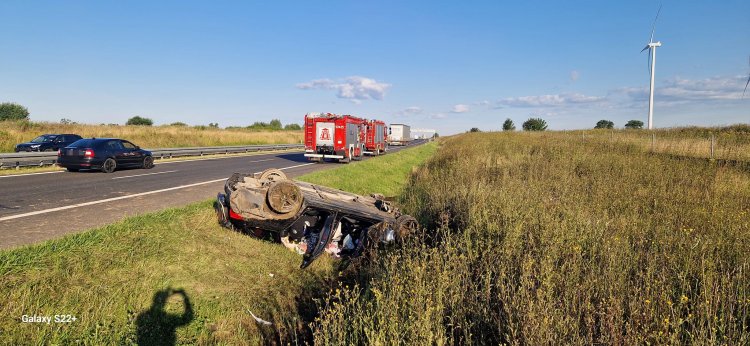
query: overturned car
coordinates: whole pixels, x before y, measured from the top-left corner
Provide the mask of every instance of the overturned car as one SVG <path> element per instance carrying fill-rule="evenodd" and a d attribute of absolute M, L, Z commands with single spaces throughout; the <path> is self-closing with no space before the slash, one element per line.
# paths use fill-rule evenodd
<path fill-rule="evenodd" d="M 228 228 L 260 237 L 269 237 L 304 255 L 301 268 L 309 266 L 315 259 L 325 252 L 342 259 L 345 266 L 352 258 L 361 256 L 368 247 L 396 242 L 418 228 L 417 220 L 411 216 L 402 214 L 381 195 L 362 196 L 318 185 L 288 179 L 284 173 L 277 169 L 270 169 L 258 174 L 235 173 L 226 181 L 223 194 L 219 193 L 214 204 L 219 223 Z"/>

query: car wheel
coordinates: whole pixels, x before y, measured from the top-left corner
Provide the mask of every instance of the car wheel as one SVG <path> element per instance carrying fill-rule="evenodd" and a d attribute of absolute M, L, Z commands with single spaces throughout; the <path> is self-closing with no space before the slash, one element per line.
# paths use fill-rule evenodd
<path fill-rule="evenodd" d="M 296 215 L 303 203 L 303 197 L 302 193 L 297 185 L 288 180 L 280 180 L 272 183 L 268 189 L 267 194 L 267 203 L 272 210 L 277 213 L 287 215 Z"/>
<path fill-rule="evenodd" d="M 66 168 L 68 172 L 77 172 L 80 170 L 76 168 L 72 168 L 68 167 L 69 168 Z"/>
<path fill-rule="evenodd" d="M 117 164 L 115 160 L 111 158 L 107 158 L 103 164 L 102 163 L 101 171 L 105 173 L 112 173 L 115 171 Z"/>
<path fill-rule="evenodd" d="M 142 168 L 145 169 L 150 169 L 154 167 L 154 160 L 152 156 L 147 156 L 143 159 Z"/>
<path fill-rule="evenodd" d="M 399 240 L 403 240 L 411 234 L 418 230 L 419 225 L 416 219 L 409 215 L 401 215 L 396 219 L 396 223 L 394 229 L 396 233 Z"/>

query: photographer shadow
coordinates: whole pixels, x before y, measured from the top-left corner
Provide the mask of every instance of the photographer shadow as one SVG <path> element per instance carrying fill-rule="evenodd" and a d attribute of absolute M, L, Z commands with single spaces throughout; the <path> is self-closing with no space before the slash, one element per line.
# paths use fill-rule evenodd
<path fill-rule="evenodd" d="M 190 324 L 194 317 L 192 306 L 188 297 L 183 289 L 175 290 L 168 288 L 156 292 L 153 297 L 153 301 L 151 306 L 148 310 L 141 312 L 136 318 L 137 345 L 175 345 L 176 341 L 176 328 Z M 167 312 L 165 309 L 167 302 L 172 295 L 181 295 L 183 300 L 184 310 L 182 314 L 175 314 Z"/>

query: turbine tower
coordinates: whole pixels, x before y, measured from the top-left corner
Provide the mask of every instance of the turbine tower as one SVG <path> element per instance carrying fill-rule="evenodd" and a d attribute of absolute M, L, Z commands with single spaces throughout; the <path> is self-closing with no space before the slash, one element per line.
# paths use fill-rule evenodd
<path fill-rule="evenodd" d="M 661 8 L 661 4 L 660 6 L 655 19 L 652 26 L 652 30 L 650 40 L 648 44 L 642 49 L 641 53 L 648 49 L 651 56 L 649 61 L 650 65 L 650 85 L 649 102 L 648 125 L 649 130 L 653 129 L 653 112 L 654 92 L 655 70 L 655 62 L 656 48 L 662 45 L 660 41 L 654 42 L 654 37 L 655 25 L 659 15 Z"/>

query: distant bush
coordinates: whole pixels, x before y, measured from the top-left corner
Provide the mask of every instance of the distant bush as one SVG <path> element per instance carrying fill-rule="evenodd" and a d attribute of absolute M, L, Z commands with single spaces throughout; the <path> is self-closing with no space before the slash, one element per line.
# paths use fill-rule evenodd
<path fill-rule="evenodd" d="M 135 116 L 131 118 L 126 122 L 126 125 L 150 126 L 154 125 L 153 124 L 153 121 L 151 119 L 143 117 L 137 116 Z"/>
<path fill-rule="evenodd" d="M 522 124 L 522 127 L 524 131 L 544 131 L 548 128 L 546 121 L 540 118 L 530 118 Z"/>
<path fill-rule="evenodd" d="M 278 119 L 274 119 L 269 122 L 271 123 L 259 122 L 255 122 L 251 125 L 246 127 L 248 128 L 246 129 L 257 130 L 280 130 L 284 129 L 280 120 Z"/>
<path fill-rule="evenodd" d="M 478 128 L 476 127 L 472 127 L 474 128 L 471 128 L 469 132 L 480 132 L 482 131 Z"/>
<path fill-rule="evenodd" d="M 181 122 L 174 122 L 170 124 L 169 125 L 169 126 L 184 127 L 189 126 L 185 123 Z"/>
<path fill-rule="evenodd" d="M 613 129 L 614 127 L 614 122 L 607 120 L 601 120 L 597 122 L 595 126 L 595 129 Z"/>
<path fill-rule="evenodd" d="M 625 124 L 625 128 L 630 129 L 642 129 L 644 124 L 642 121 L 638 120 L 630 120 Z"/>
<path fill-rule="evenodd" d="M 75 122 L 67 118 L 62 118 L 60 121 L 61 124 L 68 125 L 77 124 L 77 122 Z"/>
<path fill-rule="evenodd" d="M 284 130 L 300 130 L 303 128 L 298 124 L 288 124 L 284 126 Z"/>
<path fill-rule="evenodd" d="M 503 131 L 514 131 L 516 128 L 514 122 L 509 118 L 507 118 L 504 122 L 502 126 Z"/>
<path fill-rule="evenodd" d="M 19 104 L 6 102 L 7 103 L 0 103 L 0 121 L 9 120 L 28 120 L 29 116 L 29 112 L 27 108 Z"/>

